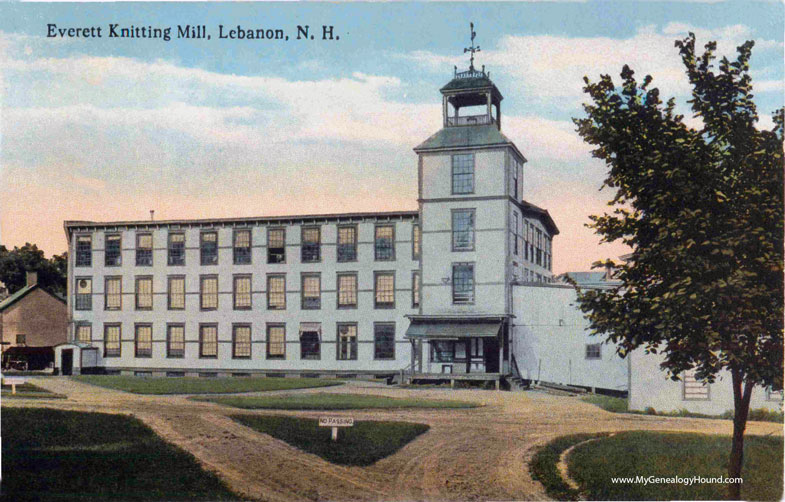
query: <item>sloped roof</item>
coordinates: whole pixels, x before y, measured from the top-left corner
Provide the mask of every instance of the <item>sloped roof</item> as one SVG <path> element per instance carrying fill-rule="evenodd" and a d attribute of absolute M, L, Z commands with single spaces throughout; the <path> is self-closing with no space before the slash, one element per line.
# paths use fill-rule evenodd
<path fill-rule="evenodd" d="M 28 294 L 38 288 L 39 288 L 39 284 L 33 284 L 33 285 L 24 287 L 13 294 L 1 302 L 0 303 L 0 311 L 4 310 L 23 298 Z M 64 299 L 58 295 L 52 293 L 41 287 L 40 289 L 59 301 L 66 303 L 65 299 Z"/>
<path fill-rule="evenodd" d="M 523 159 L 523 156 L 517 149 L 511 140 L 498 130 L 497 125 L 489 124 L 487 125 L 478 125 L 445 127 L 431 136 L 418 146 L 414 148 L 414 152 L 443 149 L 495 146 L 512 146 Z"/>
<path fill-rule="evenodd" d="M 465 78 L 467 77 L 457 77 L 453 79 L 440 89 L 442 92 L 455 90 L 478 89 L 491 87 L 495 88 L 495 86 L 491 80 L 485 75 L 481 76 Z"/>
<path fill-rule="evenodd" d="M 519 207 L 525 215 L 526 214 L 533 215 L 539 218 L 542 223 L 546 226 L 551 235 L 557 235 L 560 233 L 553 219 L 548 211 L 524 200 L 520 201 L 516 201 Z"/>

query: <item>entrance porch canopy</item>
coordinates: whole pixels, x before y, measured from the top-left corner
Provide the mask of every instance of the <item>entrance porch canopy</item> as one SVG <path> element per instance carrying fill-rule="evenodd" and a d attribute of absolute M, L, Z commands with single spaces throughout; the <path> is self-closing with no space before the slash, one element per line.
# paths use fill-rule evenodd
<path fill-rule="evenodd" d="M 409 315 L 410 325 L 405 334 L 406 338 L 413 340 L 423 339 L 454 340 L 483 337 L 498 337 L 504 322 L 510 316 L 506 315 L 496 316 L 435 316 Z"/>

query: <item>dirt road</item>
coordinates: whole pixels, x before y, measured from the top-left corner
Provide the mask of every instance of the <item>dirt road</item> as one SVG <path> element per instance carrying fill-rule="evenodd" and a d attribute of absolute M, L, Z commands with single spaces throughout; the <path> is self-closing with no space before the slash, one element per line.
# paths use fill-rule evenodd
<path fill-rule="evenodd" d="M 4 400 L 3 406 L 44 406 L 64 409 L 129 414 L 138 417 L 165 439 L 192 453 L 206 468 L 219 474 L 235 492 L 254 500 L 275 501 L 323 500 L 336 501 L 416 501 L 533 500 L 548 499 L 539 483 L 531 480 L 527 463 L 538 446 L 557 436 L 574 433 L 640 429 L 693 431 L 704 433 L 731 434 L 731 421 L 612 414 L 577 399 L 534 392 L 508 392 L 436 389 L 402 389 L 362 383 L 351 383 L 335 387 L 282 392 L 331 392 L 462 400 L 483 403 L 483 407 L 465 410 L 413 410 L 330 412 L 330 415 L 349 415 L 359 419 L 410 421 L 430 424 L 431 429 L 395 454 L 367 467 L 345 467 L 332 464 L 314 455 L 305 453 L 269 436 L 257 433 L 231 420 L 228 415 L 239 413 L 288 414 L 306 417 L 319 417 L 324 412 L 247 411 L 187 400 L 184 396 L 145 396 L 110 390 L 79 383 L 64 377 L 36 379 L 35 385 L 69 396 L 67 400 Z M 782 425 L 773 423 L 751 422 L 747 433 L 783 435 Z"/>

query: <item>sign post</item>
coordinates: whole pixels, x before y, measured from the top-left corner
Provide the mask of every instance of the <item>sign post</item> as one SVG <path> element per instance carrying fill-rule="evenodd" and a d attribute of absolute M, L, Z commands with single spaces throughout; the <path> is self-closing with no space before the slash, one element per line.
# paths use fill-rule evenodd
<path fill-rule="evenodd" d="M 3 377 L 3 381 L 5 385 L 11 385 L 12 389 L 12 394 L 16 394 L 16 385 L 21 385 L 25 383 L 25 379 L 24 378 L 14 377 Z"/>
<path fill-rule="evenodd" d="M 354 424 L 354 419 L 347 417 L 320 417 L 318 422 L 319 427 L 331 427 L 331 437 L 332 441 L 338 441 L 338 427 L 352 427 Z"/>

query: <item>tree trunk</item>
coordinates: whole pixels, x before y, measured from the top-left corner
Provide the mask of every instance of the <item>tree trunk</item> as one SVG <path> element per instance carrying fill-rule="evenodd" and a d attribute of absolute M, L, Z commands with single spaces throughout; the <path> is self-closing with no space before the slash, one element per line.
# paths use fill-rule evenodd
<path fill-rule="evenodd" d="M 732 381 L 734 400 L 734 408 L 733 431 L 732 447 L 729 460 L 728 475 L 731 478 L 737 478 L 741 477 L 743 462 L 744 435 L 749 411 L 750 400 L 753 386 L 752 382 L 744 382 L 743 374 L 739 371 L 732 371 Z M 730 483 L 728 486 L 730 500 L 741 500 L 741 483 Z"/>

